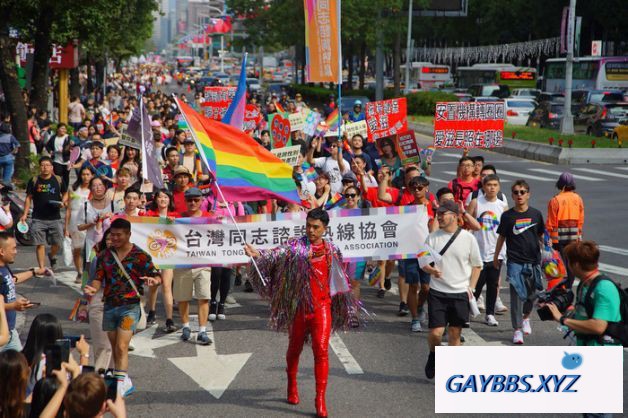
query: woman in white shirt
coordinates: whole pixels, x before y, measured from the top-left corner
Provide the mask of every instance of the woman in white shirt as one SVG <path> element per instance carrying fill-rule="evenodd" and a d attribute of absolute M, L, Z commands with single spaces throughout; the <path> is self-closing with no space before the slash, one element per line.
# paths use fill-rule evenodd
<path fill-rule="evenodd" d="M 83 269 L 83 251 L 85 243 L 85 239 L 86 233 L 77 228 L 77 222 L 80 212 L 84 207 L 90 193 L 89 185 L 94 175 L 93 170 L 89 167 L 85 167 L 80 170 L 79 177 L 70 190 L 69 196 L 70 198 L 70 208 L 66 210 L 64 236 L 72 238 L 72 245 L 73 259 L 77 274 L 75 282 L 80 283 L 82 279 Z"/>
<path fill-rule="evenodd" d="M 85 247 L 90 249 L 102 239 L 103 231 L 103 221 L 112 215 L 112 202 L 106 196 L 106 187 L 103 180 L 98 177 L 94 177 L 90 182 L 91 198 L 84 203 L 83 207 L 79 211 L 79 215 L 77 219 L 77 227 L 79 231 L 86 231 Z"/>

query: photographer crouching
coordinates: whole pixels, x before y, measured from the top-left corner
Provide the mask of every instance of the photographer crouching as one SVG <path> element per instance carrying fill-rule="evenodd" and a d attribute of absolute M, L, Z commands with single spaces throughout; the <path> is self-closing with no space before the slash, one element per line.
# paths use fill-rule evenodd
<path fill-rule="evenodd" d="M 580 281 L 577 291 L 575 309 L 568 314 L 564 314 L 565 309 L 552 302 L 546 304 L 554 319 L 575 333 L 577 345 L 583 346 L 620 345 L 626 342 L 626 333 L 625 322 L 622 322 L 622 295 L 624 291 L 610 278 L 598 271 L 598 262 L 600 254 L 597 244 L 592 241 L 578 241 L 567 245 L 564 250 L 565 257 L 570 269 Z"/>

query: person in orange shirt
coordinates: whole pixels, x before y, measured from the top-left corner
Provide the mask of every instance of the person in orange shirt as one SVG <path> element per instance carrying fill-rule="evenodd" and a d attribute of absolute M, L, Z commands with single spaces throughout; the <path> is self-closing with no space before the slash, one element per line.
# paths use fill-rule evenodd
<path fill-rule="evenodd" d="M 551 199 L 548 204 L 548 211 L 546 224 L 546 228 L 551 238 L 554 249 L 559 251 L 563 260 L 568 267 L 568 264 L 563 251 L 566 246 L 573 242 L 582 240 L 582 230 L 584 222 L 584 204 L 581 197 L 575 192 L 576 188 L 575 181 L 573 175 L 568 172 L 563 172 L 555 185 L 561 191 Z M 569 289 L 572 286 L 574 278 L 573 272 L 567 267 L 568 281 L 567 285 Z"/>

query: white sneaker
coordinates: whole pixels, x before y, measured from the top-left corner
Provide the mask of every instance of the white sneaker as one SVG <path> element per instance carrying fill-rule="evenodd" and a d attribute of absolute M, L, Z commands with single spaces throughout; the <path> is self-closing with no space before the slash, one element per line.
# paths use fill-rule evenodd
<path fill-rule="evenodd" d="M 498 322 L 493 315 L 487 315 L 485 319 L 485 323 L 490 326 L 498 326 L 499 323 Z"/>
<path fill-rule="evenodd" d="M 523 336 L 523 332 L 520 330 L 515 330 L 513 337 L 513 344 L 521 345 L 524 343 Z"/>
<path fill-rule="evenodd" d="M 421 324 L 419 320 L 417 319 L 413 319 L 411 323 L 411 331 L 414 332 L 421 332 L 422 330 Z"/>
<path fill-rule="evenodd" d="M 522 326 L 523 334 L 526 335 L 530 335 L 532 331 L 531 328 L 531 326 L 529 318 L 527 319 L 523 319 Z"/>
<path fill-rule="evenodd" d="M 118 395 L 122 397 L 127 397 L 133 393 L 135 392 L 135 388 L 132 383 L 131 379 L 126 375 L 123 380 L 119 379 L 117 383 Z"/>
<path fill-rule="evenodd" d="M 217 315 L 214 313 L 210 313 L 208 317 L 208 320 L 213 322 L 214 321 L 217 319 Z"/>
<path fill-rule="evenodd" d="M 225 298 L 225 303 L 228 304 L 232 305 L 237 303 L 236 299 L 233 296 L 229 295 Z"/>
<path fill-rule="evenodd" d="M 478 309 L 482 312 L 486 311 L 485 310 L 485 303 L 482 295 L 480 295 L 477 299 L 477 303 Z"/>
<path fill-rule="evenodd" d="M 134 351 L 135 349 L 135 347 L 132 340 L 129 343 L 128 347 L 128 351 Z"/>
<path fill-rule="evenodd" d="M 495 312 L 498 314 L 502 314 L 508 311 L 508 309 L 503 303 L 498 294 L 495 305 Z"/>

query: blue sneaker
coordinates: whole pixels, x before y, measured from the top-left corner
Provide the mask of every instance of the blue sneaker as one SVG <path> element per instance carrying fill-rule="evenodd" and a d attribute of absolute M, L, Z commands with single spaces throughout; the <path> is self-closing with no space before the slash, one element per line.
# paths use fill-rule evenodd
<path fill-rule="evenodd" d="M 206 332 L 199 332 L 197 335 L 197 342 L 201 344 L 202 345 L 208 345 L 212 344 L 212 342 L 210 338 L 208 336 Z"/>
<path fill-rule="evenodd" d="M 184 327 L 183 326 L 181 339 L 184 341 L 188 341 L 189 340 L 191 335 L 191 331 L 189 327 Z"/>
<path fill-rule="evenodd" d="M 134 393 L 136 389 L 128 375 L 123 379 L 119 379 L 118 382 L 118 393 L 120 396 L 125 398 Z"/>

